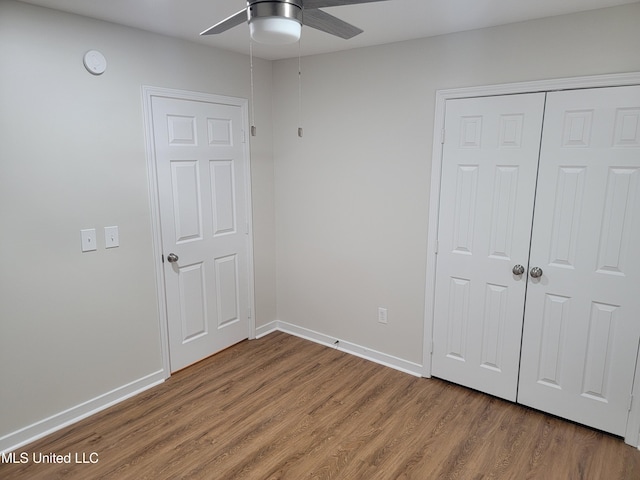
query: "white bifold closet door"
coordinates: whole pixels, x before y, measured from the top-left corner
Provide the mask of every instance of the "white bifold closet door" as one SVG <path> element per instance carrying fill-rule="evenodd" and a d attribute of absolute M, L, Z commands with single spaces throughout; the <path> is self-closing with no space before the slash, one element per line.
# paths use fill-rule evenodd
<path fill-rule="evenodd" d="M 434 320 L 432 374 L 485 392 L 623 436 L 625 432 L 640 336 L 640 91 L 640 87 L 618 87 L 447 101 L 439 221 Z"/>
<path fill-rule="evenodd" d="M 541 410 L 619 435 L 625 434 L 640 336 L 640 87 L 608 88 L 548 93 L 541 150 L 531 247 L 530 266 L 542 268 L 542 277 L 529 279 L 526 302 L 518 401 Z"/>
<path fill-rule="evenodd" d="M 449 100 L 446 104 L 445 138 L 442 169 L 434 314 L 432 374 L 512 401 L 516 399 L 526 281 L 526 274 L 513 275 L 513 267 L 520 264 L 526 270 L 528 260 L 545 93 Z"/>

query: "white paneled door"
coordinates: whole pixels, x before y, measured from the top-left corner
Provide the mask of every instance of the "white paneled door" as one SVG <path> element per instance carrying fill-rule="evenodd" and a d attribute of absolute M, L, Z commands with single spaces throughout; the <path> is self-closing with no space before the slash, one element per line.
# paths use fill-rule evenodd
<path fill-rule="evenodd" d="M 545 93 L 451 100 L 446 103 L 445 137 L 442 168 L 434 315 L 432 374 L 512 401 L 516 398 L 527 267 Z"/>
<path fill-rule="evenodd" d="M 531 248 L 530 266 L 542 269 L 542 277 L 530 278 L 527 295 L 518 402 L 619 435 L 624 435 L 630 403 L 640 332 L 640 87 L 617 87 L 548 93 Z"/>
<path fill-rule="evenodd" d="M 449 100 L 446 104 L 434 309 L 432 374 L 452 381 L 618 435 L 626 433 L 640 337 L 640 86 L 560 91 L 536 94 Z"/>
<path fill-rule="evenodd" d="M 242 108 L 237 105 L 154 96 L 152 102 L 153 129 L 159 197 L 171 371 L 175 371 L 249 337 L 249 278 L 248 191 L 248 162 L 244 141 Z"/>

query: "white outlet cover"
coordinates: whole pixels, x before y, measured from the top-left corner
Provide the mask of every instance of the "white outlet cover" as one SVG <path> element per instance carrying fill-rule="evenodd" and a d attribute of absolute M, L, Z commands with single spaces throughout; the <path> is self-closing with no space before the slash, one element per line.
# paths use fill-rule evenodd
<path fill-rule="evenodd" d="M 97 249 L 96 240 L 96 229 L 82 229 L 81 232 L 81 244 L 82 252 L 94 251 Z"/>

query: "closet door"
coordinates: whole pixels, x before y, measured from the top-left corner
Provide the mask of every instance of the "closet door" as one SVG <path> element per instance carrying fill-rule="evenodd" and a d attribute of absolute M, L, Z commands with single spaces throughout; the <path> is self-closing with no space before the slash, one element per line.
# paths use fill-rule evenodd
<path fill-rule="evenodd" d="M 447 100 L 439 218 L 433 334 L 432 375 L 513 401 L 516 397 L 527 268 L 536 177 L 545 93 Z M 523 274 L 512 273 L 516 265 L 523 266 Z"/>
<path fill-rule="evenodd" d="M 640 331 L 640 86 L 549 93 L 547 98 L 529 266 L 541 268 L 541 272 L 530 269 L 526 305 L 518 399 L 520 403 L 618 435 L 625 433 Z"/>

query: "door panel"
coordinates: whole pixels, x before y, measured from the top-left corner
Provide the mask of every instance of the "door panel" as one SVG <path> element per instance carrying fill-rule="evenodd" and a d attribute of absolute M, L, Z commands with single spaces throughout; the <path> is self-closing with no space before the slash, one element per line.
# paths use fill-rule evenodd
<path fill-rule="evenodd" d="M 234 172 L 234 162 L 232 158 L 228 160 L 211 160 L 209 170 L 211 178 L 211 189 L 213 193 L 212 203 L 213 221 L 213 236 L 236 233 L 236 216 L 235 199 L 237 195 L 235 191 Z"/>
<path fill-rule="evenodd" d="M 178 267 L 179 303 L 181 307 L 180 312 L 180 339 L 184 345 L 196 338 L 208 333 L 206 290 L 204 267 L 204 263 L 196 263 L 196 264 Z"/>
<path fill-rule="evenodd" d="M 177 370 L 249 337 L 249 265 L 248 210 L 246 189 L 248 172 L 242 133 L 242 112 L 240 106 L 153 96 L 152 102 L 154 141 L 157 168 L 162 238 L 165 260 L 170 252 L 178 256 L 178 262 L 164 262 L 171 371 Z"/>
<path fill-rule="evenodd" d="M 640 87 L 618 87 L 603 89 L 581 90 L 548 93 L 546 109 L 531 247 L 530 265 L 541 267 L 544 274 L 539 278 L 530 278 L 527 294 L 518 399 L 520 403 L 616 434 L 624 436 L 640 334 L 640 256 L 635 250 L 640 243 Z"/>
<path fill-rule="evenodd" d="M 239 295 L 238 274 L 238 256 L 236 254 L 214 259 L 215 270 L 216 290 L 216 297 L 218 308 L 217 315 L 219 328 L 240 320 L 239 319 L 240 303 Z"/>
<path fill-rule="evenodd" d="M 186 160 L 170 160 L 171 176 L 173 217 L 174 223 L 175 243 L 180 244 L 195 240 L 202 240 L 202 215 L 200 205 L 201 196 L 198 165 L 198 161 Z"/>
<path fill-rule="evenodd" d="M 511 273 L 515 264 L 527 267 L 540 139 L 545 93 L 532 94 L 453 100 L 447 101 L 438 236 L 438 247 L 435 294 L 432 374 L 506 399 L 515 400 L 516 396 L 526 277 Z"/>

